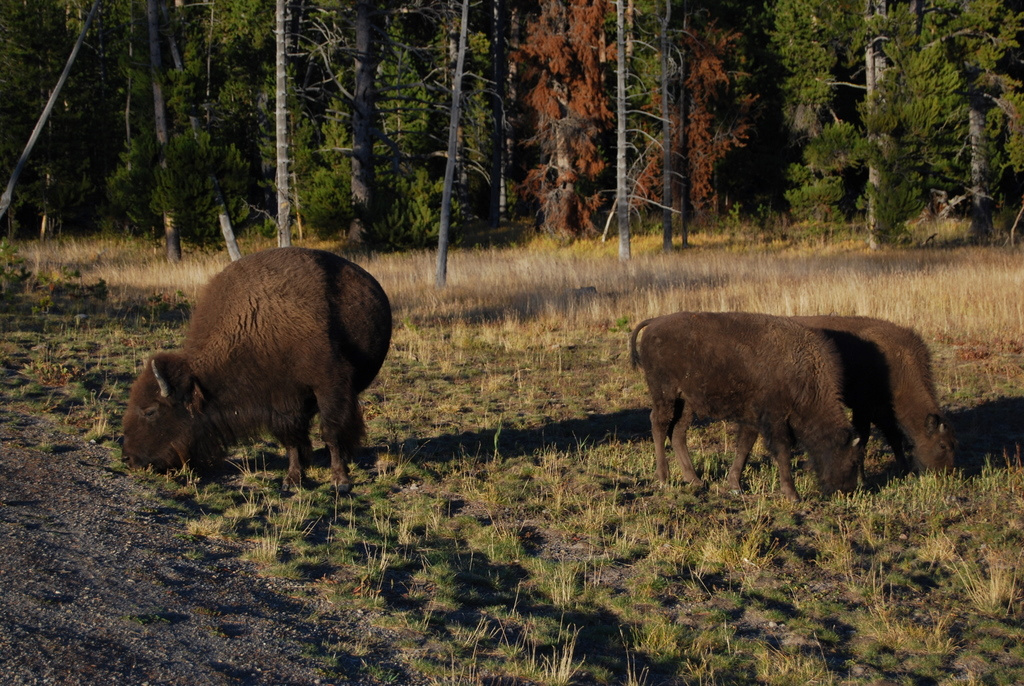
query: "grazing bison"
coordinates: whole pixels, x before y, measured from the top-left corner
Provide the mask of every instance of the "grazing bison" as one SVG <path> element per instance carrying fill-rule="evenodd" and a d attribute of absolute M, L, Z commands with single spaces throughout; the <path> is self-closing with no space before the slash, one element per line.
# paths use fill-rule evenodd
<path fill-rule="evenodd" d="M 131 467 L 162 471 L 187 465 L 206 465 L 221 459 L 229 446 L 268 430 L 286 449 L 289 461 L 286 484 L 300 485 L 312 451 L 309 433 L 311 418 L 319 411 L 322 437 L 331 454 L 332 482 L 339 491 L 347 492 L 351 486 L 347 465 L 362 438 L 364 427 L 357 396 L 376 377 L 389 348 L 393 321 L 388 298 L 376 280 L 360 267 L 332 253 L 300 248 L 282 248 L 259 252 L 232 263 L 210 281 L 202 291 L 182 351 L 158 353 L 148 361 L 132 387 L 123 422 L 124 433 L 123 454 Z"/>
<path fill-rule="evenodd" d="M 632 364 L 643 369 L 652 399 L 651 421 L 659 479 L 666 482 L 668 473 L 664 440 L 669 437 L 687 483 L 703 485 L 694 470 L 687 448 L 686 432 L 695 416 L 734 421 L 752 432 L 751 445 L 760 432 L 774 454 L 783 493 L 792 500 L 798 499 L 791 472 L 791 451 L 798 440 L 810 454 L 824 494 L 855 489 L 859 461 L 859 440 L 846 418 L 840 400 L 839 362 L 833 347 L 821 334 L 784 318 L 748 313 L 698 313 L 682 312 L 641 322 L 630 335 L 630 349 Z M 737 490 L 743 464 L 738 457 L 728 475 L 729 486 Z M 740 446 L 739 453 L 744 460 L 751 446 Z"/>
<path fill-rule="evenodd" d="M 793 317 L 797 322 L 820 331 L 835 343 L 844 369 L 843 398 L 852 411 L 852 424 L 865 445 L 869 436 L 871 424 L 875 424 L 891 446 L 898 465 L 904 471 L 951 470 L 954 465 L 956 442 L 954 431 L 939 406 L 932 377 L 930 354 L 922 338 L 911 329 L 875 318 L 848 316 Z M 910 445 L 912 464 L 905 457 L 905 441 Z"/>

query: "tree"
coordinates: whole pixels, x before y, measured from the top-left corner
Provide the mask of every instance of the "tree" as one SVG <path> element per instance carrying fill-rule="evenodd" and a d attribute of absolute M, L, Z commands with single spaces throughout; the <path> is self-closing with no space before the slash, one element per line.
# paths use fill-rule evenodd
<path fill-rule="evenodd" d="M 717 193 L 713 181 L 716 166 L 730 150 L 743 145 L 751 130 L 750 110 L 756 97 L 746 94 L 733 102 L 727 97 L 732 77 L 726 68 L 726 56 L 739 36 L 735 32 L 720 30 L 713 21 L 706 26 L 701 34 L 689 33 L 685 35 L 689 56 L 686 84 L 690 106 L 687 112 L 686 135 L 690 199 L 695 211 L 708 211 L 717 207 Z M 728 117 L 722 117 L 721 109 L 731 110 Z"/>
<path fill-rule="evenodd" d="M 460 118 L 463 74 L 465 58 L 469 16 L 469 0 L 463 0 L 459 36 L 456 67 L 454 71 L 449 128 L 449 136 L 440 219 L 435 285 L 440 288 L 446 286 L 447 262 L 451 214 L 452 192 L 454 181 L 457 152 L 458 133 Z"/>
<path fill-rule="evenodd" d="M 357 218 L 349 232 L 349 239 L 357 243 L 362 240 L 363 224 L 358 215 L 366 212 L 373 202 L 374 169 L 372 132 L 377 113 L 376 105 L 375 77 L 377 62 L 374 35 L 376 29 L 373 19 L 375 8 L 371 0 L 356 0 L 354 84 L 352 95 L 352 120 L 353 140 L 351 160 L 352 164 L 351 185 L 353 205 L 357 208 Z"/>
<path fill-rule="evenodd" d="M 154 186 L 151 192 L 151 208 L 157 212 L 174 217 L 176 230 L 184 237 L 197 245 L 210 245 L 223 235 L 217 231 L 219 214 L 229 211 L 240 212 L 244 206 L 245 168 L 238 151 L 232 146 L 223 147 L 215 145 L 207 131 L 186 131 L 172 137 L 163 150 L 163 163 L 154 172 Z M 221 185 L 231 194 L 233 208 L 222 207 L 223 198 L 219 191 Z"/>
<path fill-rule="evenodd" d="M 616 86 L 616 201 L 619 241 L 619 261 L 628 261 L 630 257 L 629 207 L 630 202 L 627 184 L 627 150 L 626 121 L 627 103 L 625 82 L 628 69 L 626 59 L 626 36 L 624 0 L 615 0 L 616 8 L 616 51 L 617 55 Z"/>
<path fill-rule="evenodd" d="M 966 101 L 968 138 L 970 153 L 970 176 L 967 188 L 971 198 L 970 235 L 976 242 L 988 238 L 993 230 L 992 160 L 995 154 L 989 139 L 993 134 L 1002 138 L 1009 118 L 1002 114 L 997 122 L 990 122 L 990 112 L 1016 113 L 1009 96 L 1020 88 L 1020 83 L 1009 75 L 1006 60 L 1019 46 L 1018 37 L 1024 28 L 1024 15 L 1010 9 L 1007 3 L 995 0 L 971 0 L 963 3 L 938 3 L 943 10 L 937 20 L 939 35 L 947 47 L 946 56 L 959 67 L 963 82 L 962 94 Z"/>
<path fill-rule="evenodd" d="M 672 0 L 665 0 L 665 14 L 659 25 L 659 44 L 661 97 L 660 101 L 662 161 L 662 212 L 663 250 L 670 253 L 673 249 L 672 238 L 672 185 L 673 155 L 672 134 L 671 99 L 669 94 L 670 64 L 670 44 L 669 29 L 671 21 Z"/>
<path fill-rule="evenodd" d="M 290 210 L 288 164 L 289 166 L 288 138 L 286 55 L 287 34 L 286 27 L 286 0 L 276 0 L 275 23 L 275 123 L 276 155 L 277 225 L 278 247 L 286 247 L 291 245 Z"/>
<path fill-rule="evenodd" d="M 169 133 L 166 108 L 162 83 L 162 61 L 159 28 L 160 14 L 157 0 L 147 0 L 147 22 L 149 41 L 149 52 L 154 108 L 154 129 L 160 152 L 159 166 L 166 169 L 166 159 L 163 153 L 169 141 Z M 167 259 L 171 262 L 178 262 L 181 258 L 180 236 L 172 215 L 164 208 L 162 214 L 163 218 Z"/>
<path fill-rule="evenodd" d="M 228 253 L 232 261 L 240 259 L 241 255 L 234 233 L 228 205 L 224 198 L 221 187 L 215 171 L 210 171 L 209 184 L 217 209 L 217 217 Z M 182 75 L 185 71 L 185 66 L 173 34 L 169 32 L 167 37 L 176 73 Z M 200 123 L 196 111 L 195 103 L 189 98 L 189 123 L 194 136 L 198 139 L 200 135 Z M 209 139 L 197 140 L 198 147 L 210 147 Z M 237 154 L 233 148 L 227 152 L 227 159 L 233 161 Z M 164 17 L 166 25 L 171 23 L 165 13 Z M 197 234 L 205 233 L 200 229 Z"/>
<path fill-rule="evenodd" d="M 867 126 L 867 138 L 876 148 L 885 147 L 884 135 L 871 123 L 878 118 L 873 116 L 883 98 L 879 93 L 879 86 L 885 74 L 888 64 L 882 47 L 886 39 L 882 28 L 888 12 L 887 0 L 865 0 L 864 22 L 867 29 L 864 52 L 865 66 L 865 88 L 866 96 L 863 104 Z M 882 173 L 874 159 L 868 159 L 867 206 L 866 220 L 869 244 L 874 249 L 878 248 L 880 235 L 883 233 L 877 208 L 879 197 L 887 195 L 888 189 L 882 190 Z M 886 225 L 885 233 L 889 233 L 893 227 Z"/>
<path fill-rule="evenodd" d="M 600 197 L 588 187 L 606 167 L 597 139 L 612 121 L 603 82 L 603 63 L 605 47 L 603 28 L 606 6 L 604 0 L 542 0 L 539 14 L 529 20 L 526 37 L 512 58 L 520 63 L 524 86 L 521 101 L 527 112 L 525 124 L 532 133 L 526 142 L 540 151 L 541 162 L 528 171 L 522 187 L 524 193 L 538 202 L 541 228 L 554 235 L 579 236 L 592 232 L 591 215 L 600 203 Z"/>
<path fill-rule="evenodd" d="M 82 232 L 95 231 L 104 188 L 103 180 L 117 160 L 118 145 L 115 94 L 122 86 L 112 65 L 122 45 L 123 4 L 115 0 L 100 3 L 62 0 L 27 2 L 23 0 L 0 0 L 0 161 L 0 191 L 19 161 L 61 74 L 94 6 L 96 12 L 73 67 L 40 131 L 30 156 L 26 158 L 4 217 L 8 234 L 13 238 L 22 227 L 36 225 L 39 233 L 47 236 L 69 231 Z M 108 29 L 98 18 L 105 15 L 118 28 Z"/>
<path fill-rule="evenodd" d="M 490 228 L 497 229 L 506 210 L 505 182 L 506 176 L 505 162 L 506 119 L 505 112 L 505 89 L 507 77 L 506 54 L 506 11 L 505 0 L 491 0 L 492 10 L 491 43 L 491 62 L 492 70 L 490 99 L 491 103 L 491 149 L 489 223 Z"/>
<path fill-rule="evenodd" d="M 1016 46 L 1022 23 L 1021 13 L 996 0 L 890 3 L 883 0 L 865 0 L 860 12 L 849 2 L 823 4 L 815 0 L 779 0 L 775 39 L 791 72 L 787 80 L 791 106 L 811 115 L 793 119 L 793 129 L 805 135 L 804 163 L 791 169 L 795 186 L 787 195 L 795 211 L 822 218 L 852 209 L 851 196 L 862 198 L 871 245 L 901 238 L 907 220 L 920 213 L 932 188 L 953 196 L 963 191 L 971 200 L 971 235 L 978 240 L 991 232 L 993 200 L 991 162 L 1000 155 L 988 139 L 991 135 L 1006 141 L 1010 98 L 1016 82 L 1008 73 L 1008 56 Z M 862 69 L 852 69 L 857 51 L 863 56 Z"/>
<path fill-rule="evenodd" d="M 80 35 L 71 52 L 66 65 L 57 82 L 19 160 L 16 165 L 5 190 L 0 200 L 0 220 L 10 206 L 14 188 L 29 156 L 41 132 L 49 117 L 73 66 L 91 23 L 100 5 L 100 0 L 95 0 L 91 10 L 83 25 Z"/>

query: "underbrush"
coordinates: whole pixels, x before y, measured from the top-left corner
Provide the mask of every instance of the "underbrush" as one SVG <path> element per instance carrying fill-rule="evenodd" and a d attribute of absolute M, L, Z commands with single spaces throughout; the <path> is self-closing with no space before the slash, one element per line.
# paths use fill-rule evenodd
<path fill-rule="evenodd" d="M 1021 460 L 1024 365 L 1019 255 L 986 249 L 904 250 L 878 254 L 852 248 L 828 254 L 701 248 L 664 257 L 640 245 L 631 264 L 576 248 L 543 252 L 528 247 L 454 252 L 446 291 L 431 289 L 431 254 L 357 256 L 391 295 L 397 323 L 392 348 L 378 379 L 362 396 L 369 435 L 353 471 L 354 493 L 339 497 L 330 486 L 326 452 L 319 443 L 307 488 L 285 494 L 283 449 L 267 440 L 237 449 L 220 473 L 141 476 L 182 506 L 188 536 L 236 539 L 264 573 L 291 577 L 344 612 L 359 613 L 381 629 L 381 634 L 346 636 L 323 658 L 325 676 L 337 679 L 338 654 L 361 658 L 368 679 L 402 681 L 374 669 L 374 655 L 397 650 L 409 672 L 442 684 L 878 683 L 1014 683 L 1024 680 L 1024 566 L 1024 465 Z M 751 309 L 787 315 L 835 311 L 886 317 L 918 328 L 933 347 L 939 394 L 962 441 L 957 474 L 899 477 L 888 446 L 876 436 L 870 444 L 864 482 L 854 495 L 821 498 L 809 469 L 796 468 L 799 504 L 780 496 L 775 467 L 759 445 L 744 476 L 744 493 L 730 493 L 724 482 L 734 443 L 729 426 L 703 422 L 690 431 L 690 447 L 709 488 L 697 491 L 673 477 L 664 487 L 654 479 L 645 385 L 625 354 L 628 331 L 643 318 L 680 309 Z M 32 308 L 33 290 L 0 317 L 3 401 L 59 417 L 72 432 L 115 448 L 130 381 L 150 353 L 180 345 L 195 286 L 124 286 L 76 258 L 83 283 L 107 282 L 108 295 L 79 294 L 83 307 Z M 220 258 L 206 257 L 175 269 L 174 275 L 214 273 Z"/>

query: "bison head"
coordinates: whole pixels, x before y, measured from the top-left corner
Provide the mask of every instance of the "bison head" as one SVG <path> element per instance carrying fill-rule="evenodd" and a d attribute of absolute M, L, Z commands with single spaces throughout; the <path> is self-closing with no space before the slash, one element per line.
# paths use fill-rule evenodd
<path fill-rule="evenodd" d="M 180 468 L 188 463 L 195 446 L 196 422 L 203 409 L 204 398 L 198 383 L 191 373 L 189 362 L 183 355 L 175 353 L 160 353 L 150 359 L 133 385 L 123 420 L 123 456 L 132 468 L 151 468 L 158 471 Z"/>
<path fill-rule="evenodd" d="M 856 489 L 859 473 L 859 466 L 863 460 L 864 446 L 852 428 L 840 430 L 835 437 L 833 445 L 829 452 L 830 461 L 825 464 L 816 463 L 820 489 L 826 496 L 837 492 L 849 493 Z"/>
<path fill-rule="evenodd" d="M 957 441 L 952 428 L 946 419 L 938 414 L 928 414 L 925 423 L 925 431 L 923 435 L 915 436 L 915 444 L 912 452 L 914 469 L 919 472 L 932 470 L 945 471 L 953 469 Z"/>

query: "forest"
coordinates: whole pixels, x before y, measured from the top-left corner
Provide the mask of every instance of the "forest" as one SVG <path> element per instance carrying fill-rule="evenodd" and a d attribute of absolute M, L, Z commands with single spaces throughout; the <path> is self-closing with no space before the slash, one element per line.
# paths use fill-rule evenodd
<path fill-rule="evenodd" d="M 436 245 L 443 206 L 450 207 L 454 240 L 470 229 L 482 236 L 508 223 L 565 241 L 607 233 L 618 211 L 618 231 L 661 233 L 665 249 L 687 245 L 687 232 L 742 218 L 770 236 L 849 225 L 872 246 L 909 241 L 908 224 L 935 218 L 961 218 L 964 242 L 994 242 L 1016 228 L 1024 185 L 1023 4 L 1017 0 L 767 0 L 763 2 L 688 0 L 492 0 L 476 3 L 376 0 L 244 0 L 0 0 L 0 182 L 10 179 L 76 45 L 83 43 L 17 181 L 0 206 L 6 237 L 130 235 L 166 242 L 170 260 L 188 248 L 219 244 L 233 232 L 346 240 L 387 251 Z M 443 204 L 446 165 L 453 158 L 449 204 Z"/>

